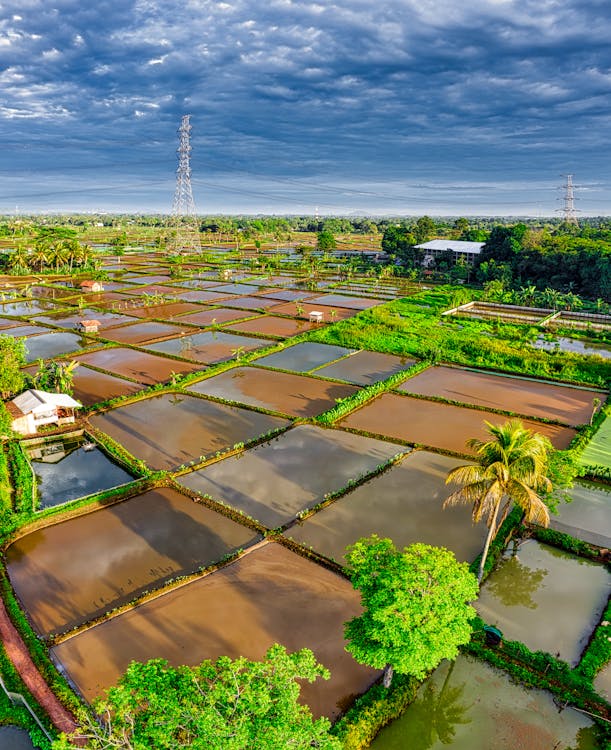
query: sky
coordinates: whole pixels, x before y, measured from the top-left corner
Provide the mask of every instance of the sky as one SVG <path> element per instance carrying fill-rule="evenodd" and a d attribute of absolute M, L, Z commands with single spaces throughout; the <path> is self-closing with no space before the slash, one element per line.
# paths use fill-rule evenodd
<path fill-rule="evenodd" d="M 170 213 L 176 180 L 178 129 L 183 114 L 192 115 L 192 186 L 197 213 L 388 215 L 549 216 L 561 207 L 566 174 L 574 174 L 576 206 L 584 215 L 611 215 L 611 5 L 605 0 L 183 0 L 0 0 L 0 213 L 105 211 L 116 212 Z"/>

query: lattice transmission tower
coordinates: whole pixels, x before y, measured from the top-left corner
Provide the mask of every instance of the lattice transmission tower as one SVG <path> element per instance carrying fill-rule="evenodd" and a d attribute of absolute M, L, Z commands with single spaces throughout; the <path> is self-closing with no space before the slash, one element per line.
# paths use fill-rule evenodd
<path fill-rule="evenodd" d="M 572 180 L 573 175 L 571 174 L 566 175 L 567 180 L 564 189 L 564 194 L 562 199 L 563 203 L 563 207 L 557 210 L 562 212 L 564 216 L 564 221 L 569 224 L 578 225 L 578 221 L 576 215 L 577 211 L 574 204 L 574 186 Z"/>
<path fill-rule="evenodd" d="M 201 247 L 199 231 L 199 221 L 196 215 L 191 183 L 191 167 L 190 163 L 191 147 L 190 138 L 192 127 L 190 123 L 190 115 L 183 115 L 178 132 L 179 136 L 178 159 L 178 166 L 176 172 L 176 185 L 172 207 L 171 235 L 168 244 L 168 250 L 180 253 L 188 253 L 201 252 Z"/>

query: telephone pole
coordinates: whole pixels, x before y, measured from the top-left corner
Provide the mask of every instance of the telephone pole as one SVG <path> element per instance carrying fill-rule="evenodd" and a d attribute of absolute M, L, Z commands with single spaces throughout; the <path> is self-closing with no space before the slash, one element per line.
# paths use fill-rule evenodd
<path fill-rule="evenodd" d="M 179 136 L 178 159 L 178 166 L 176 172 L 176 185 L 172 207 L 171 234 L 168 244 L 168 250 L 177 253 L 201 253 L 201 246 L 199 232 L 199 221 L 196 215 L 191 183 L 191 168 L 190 161 L 191 149 L 190 138 L 192 127 L 190 123 L 190 115 L 183 115 L 178 132 Z"/>

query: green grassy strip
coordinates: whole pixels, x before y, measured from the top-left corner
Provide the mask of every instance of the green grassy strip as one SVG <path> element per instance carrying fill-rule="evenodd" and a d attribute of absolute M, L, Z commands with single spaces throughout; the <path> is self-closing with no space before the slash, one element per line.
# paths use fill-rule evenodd
<path fill-rule="evenodd" d="M 476 618 L 474 632 L 470 643 L 462 647 L 462 651 L 483 659 L 492 665 L 506 671 L 520 682 L 530 686 L 550 691 L 562 701 L 590 712 L 605 719 L 610 719 L 610 708 L 608 703 L 596 693 L 588 679 L 564 662 L 547 653 L 539 651 L 533 652 L 521 643 L 516 641 L 504 641 L 501 648 L 486 646 L 482 620 Z M 606 730 L 611 741 L 611 726 L 601 721 L 600 726 Z"/>
<path fill-rule="evenodd" d="M 30 735 L 34 745 L 41 750 L 50 750 L 51 745 L 47 738 L 31 716 L 27 709 L 21 706 L 14 706 L 4 692 L 0 688 L 0 725 L 14 725 L 26 730 Z M 28 702 L 51 736 L 55 735 L 54 728 L 48 719 L 45 712 L 37 703 L 21 679 L 2 646 L 0 646 L 0 674 L 5 685 L 8 690 L 22 695 Z"/>
<path fill-rule="evenodd" d="M 599 671 L 611 660 L 611 599 L 604 612 L 600 622 L 583 654 L 579 664 L 575 671 L 591 682 Z"/>
<path fill-rule="evenodd" d="M 11 473 L 14 493 L 14 511 L 19 514 L 31 515 L 36 508 L 37 498 L 36 484 L 34 474 L 30 463 L 19 441 L 11 441 L 8 445 L 8 460 Z"/>
<path fill-rule="evenodd" d="M 12 488 L 7 455 L 5 449 L 5 445 L 0 442 L 0 513 L 10 512 L 12 509 Z"/>
<path fill-rule="evenodd" d="M 521 536 L 530 536 L 541 542 L 561 549 L 578 556 L 593 560 L 599 560 L 601 556 L 599 549 L 595 546 L 571 536 L 565 533 L 549 528 L 527 525 L 529 526 L 520 526 L 517 533 Z"/>
<path fill-rule="evenodd" d="M 528 344 L 540 331 L 534 326 L 501 323 L 487 320 L 442 318 L 441 313 L 450 307 L 456 288 L 442 287 L 360 312 L 350 319 L 311 333 L 310 340 L 401 355 L 412 355 L 420 359 L 442 361 L 524 375 L 606 388 L 611 376 L 611 363 L 600 358 L 564 352 L 549 352 L 532 348 Z"/>
<path fill-rule="evenodd" d="M 424 361 L 416 363 L 406 370 L 394 374 L 387 378 L 372 385 L 363 388 L 359 390 L 354 394 L 343 399 L 338 399 L 337 404 L 314 419 L 314 422 L 323 425 L 330 425 L 342 418 L 351 412 L 379 395 L 392 389 L 414 375 L 430 366 L 430 362 Z"/>
<path fill-rule="evenodd" d="M 34 663 L 47 683 L 61 702 L 70 710 L 75 711 L 79 705 L 78 699 L 65 679 L 58 671 L 50 659 L 43 641 L 35 634 L 17 600 L 5 570 L 0 569 L 0 592 L 7 611 L 13 623 L 20 634 L 27 648 Z"/>
<path fill-rule="evenodd" d="M 144 461 L 137 459 L 130 453 L 119 443 L 105 433 L 92 426 L 88 426 L 87 430 L 110 456 L 118 463 L 125 468 L 137 478 L 145 478 L 150 477 L 153 473 Z"/>
<path fill-rule="evenodd" d="M 400 716 L 407 707 L 415 698 L 420 683 L 413 678 L 400 675 L 395 675 L 391 686 L 388 690 L 379 684 L 375 684 L 363 695 L 357 699 L 348 711 L 332 728 L 332 733 L 340 739 L 344 750 L 359 750 L 368 747 L 380 730 L 386 725 Z"/>

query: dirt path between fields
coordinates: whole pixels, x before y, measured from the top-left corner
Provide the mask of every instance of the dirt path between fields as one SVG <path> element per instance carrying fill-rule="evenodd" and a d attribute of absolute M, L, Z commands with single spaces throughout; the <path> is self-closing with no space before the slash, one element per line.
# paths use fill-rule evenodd
<path fill-rule="evenodd" d="M 60 702 L 48 685 L 36 667 L 24 642 L 10 619 L 4 604 L 0 601 L 0 637 L 8 656 L 30 692 L 47 713 L 56 729 L 61 732 L 71 733 L 75 731 L 77 727 L 74 717 Z"/>

